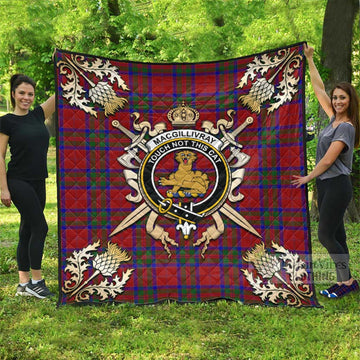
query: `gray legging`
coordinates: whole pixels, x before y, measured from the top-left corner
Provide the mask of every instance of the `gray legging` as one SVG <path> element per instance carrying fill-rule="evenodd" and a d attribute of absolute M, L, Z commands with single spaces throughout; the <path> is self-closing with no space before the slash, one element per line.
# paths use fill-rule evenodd
<path fill-rule="evenodd" d="M 8 178 L 8 185 L 12 201 L 20 213 L 21 219 L 19 231 L 19 241 L 17 249 L 17 261 L 19 271 L 29 271 L 30 269 L 41 270 L 41 265 L 45 240 L 48 230 L 48 226 L 45 219 L 43 211 L 45 206 L 46 199 L 45 180 L 26 181 L 12 178 Z"/>
<path fill-rule="evenodd" d="M 344 215 L 347 207 L 352 197 L 352 184 L 349 176 L 341 175 L 333 178 L 322 180 L 317 179 L 316 181 L 318 192 L 319 222 L 318 234 L 319 240 L 329 253 L 336 266 L 337 282 L 343 282 L 349 280 L 351 277 L 349 266 L 349 251 L 346 242 L 346 234 L 344 226 Z"/>

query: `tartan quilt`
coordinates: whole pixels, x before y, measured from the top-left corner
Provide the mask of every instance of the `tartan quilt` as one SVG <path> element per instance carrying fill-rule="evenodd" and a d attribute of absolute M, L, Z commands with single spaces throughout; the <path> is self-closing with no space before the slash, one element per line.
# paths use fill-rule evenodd
<path fill-rule="evenodd" d="M 222 61 L 197 63 L 144 63 L 118 60 L 60 50 L 55 51 L 58 120 L 57 137 L 59 251 L 59 304 L 124 302 L 151 304 L 170 299 L 180 302 L 198 302 L 216 299 L 231 299 L 247 304 L 302 306 L 318 306 L 314 291 L 306 188 L 296 188 L 290 184 L 292 174 L 305 173 L 304 112 L 304 60 L 302 43 L 245 57 Z"/>

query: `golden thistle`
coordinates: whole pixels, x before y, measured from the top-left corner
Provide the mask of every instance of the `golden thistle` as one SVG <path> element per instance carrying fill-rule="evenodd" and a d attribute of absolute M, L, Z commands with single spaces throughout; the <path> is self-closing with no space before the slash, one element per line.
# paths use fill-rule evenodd
<path fill-rule="evenodd" d="M 104 62 L 100 59 L 95 59 L 92 64 L 85 60 L 84 56 L 79 56 L 71 55 L 71 58 L 66 58 L 62 61 L 59 61 L 57 65 L 60 66 L 61 74 L 64 74 L 70 83 L 62 85 L 64 92 L 64 97 L 77 106 L 86 112 L 97 117 L 97 114 L 93 107 L 88 106 L 88 99 L 84 96 L 85 90 L 80 84 L 80 76 L 89 84 L 89 96 L 93 103 L 99 104 L 105 109 L 105 116 L 114 114 L 119 108 L 123 108 L 128 102 L 127 98 L 119 97 L 110 85 L 104 81 L 100 81 L 96 84 L 85 75 L 87 71 L 95 73 L 99 77 L 104 78 L 105 75 L 110 78 L 112 83 L 116 80 L 118 85 L 122 90 L 126 91 L 130 90 L 124 81 L 118 73 L 116 67 L 112 65 L 109 61 Z M 77 84 L 76 88 L 73 84 Z"/>
<path fill-rule="evenodd" d="M 84 261 L 89 258 L 89 252 L 97 249 L 100 245 L 100 240 L 93 245 L 90 245 L 79 253 L 75 252 L 74 256 L 78 256 L 72 263 L 70 272 L 72 272 L 72 279 L 68 283 L 76 282 L 75 286 L 71 288 L 67 287 L 65 282 L 65 288 L 63 288 L 63 292 L 70 293 L 70 296 L 76 296 L 77 300 L 79 296 L 84 290 L 85 287 L 96 277 L 101 274 L 105 277 L 117 272 L 118 268 L 122 262 L 130 261 L 131 257 L 126 251 L 119 248 L 116 244 L 108 243 L 107 251 L 101 254 L 96 255 L 93 261 L 93 267 L 95 270 L 91 276 L 86 281 L 82 282 L 84 277 L 84 272 L 87 268 L 89 264 L 84 264 Z M 122 293 L 122 287 L 129 278 L 133 270 L 134 269 L 123 271 L 123 278 L 120 282 L 117 275 L 113 281 L 115 281 L 116 285 L 108 285 L 116 288 Z M 90 288 L 100 290 L 99 285 L 94 285 Z M 76 269 L 80 267 L 82 269 Z M 79 278 L 79 280 L 75 279 Z"/>
<path fill-rule="evenodd" d="M 305 300 L 304 296 L 308 297 L 312 295 L 312 292 L 304 293 L 290 278 L 291 284 L 287 283 L 280 273 L 281 268 L 281 264 L 277 257 L 266 252 L 264 243 L 256 244 L 252 250 L 248 250 L 243 257 L 245 261 L 253 263 L 256 270 L 264 278 L 270 279 L 274 277 L 281 281 L 287 288 L 289 293 L 284 297 L 292 296 L 294 301 L 289 304 L 302 304 L 298 302 L 298 298 Z M 273 303 L 273 300 L 280 296 L 282 288 L 276 287 L 269 279 L 266 286 L 263 286 L 262 282 L 259 283 L 259 278 L 255 282 L 251 274 L 248 270 L 242 270 L 249 282 L 256 290 L 257 295 L 262 294 L 260 295 L 265 297 L 268 296 Z M 273 243 L 273 248 L 282 249 L 284 248 Z M 293 269 L 296 264 L 292 264 Z M 304 288 L 308 288 L 306 285 Z"/>
<path fill-rule="evenodd" d="M 281 264 L 277 258 L 277 257 L 269 254 L 265 251 L 265 247 L 264 242 L 260 244 L 256 244 L 252 250 L 248 250 L 243 257 L 244 260 L 248 262 L 252 262 L 256 268 L 257 272 L 263 276 L 263 278 L 267 278 L 269 279 L 274 276 L 278 277 L 277 273 L 281 268 Z"/>
<path fill-rule="evenodd" d="M 103 106 L 105 110 L 105 116 L 111 115 L 115 113 L 119 108 L 122 109 L 128 101 L 126 98 L 118 97 L 112 87 L 106 82 L 99 82 L 93 87 L 89 89 L 89 95 L 92 101 L 99 104 Z"/>
<path fill-rule="evenodd" d="M 259 60 L 261 63 L 260 68 L 266 67 L 264 69 L 274 66 L 280 60 L 281 64 L 273 75 L 268 79 L 264 78 L 260 78 L 256 80 L 253 84 L 248 94 L 239 96 L 238 100 L 245 106 L 249 107 L 253 112 L 260 113 L 261 104 L 266 101 L 270 99 L 273 95 L 275 91 L 275 87 L 272 83 L 281 70 L 290 63 L 290 60 L 292 61 L 296 59 L 291 60 L 295 53 L 295 51 L 291 53 L 287 52 L 283 59 L 276 58 L 272 60 L 266 56 L 261 59 L 257 59 L 256 63 L 251 63 L 247 72 L 249 76 L 249 74 L 254 68 L 259 70 Z M 292 87 L 292 85 L 288 84 L 290 80 L 296 81 L 291 76 L 291 72 L 288 68 L 288 71 L 283 74 L 283 80 L 288 86 Z M 284 95 L 282 95 L 280 100 L 282 104 L 288 98 Z M 239 84 L 238 88 L 246 84 L 241 81 Z M 274 110 L 269 107 L 268 112 Z M 276 100 L 279 102 L 279 99 Z"/>
<path fill-rule="evenodd" d="M 125 262 L 130 260 L 131 256 L 128 255 L 126 251 L 121 249 L 115 244 L 109 242 L 108 247 L 108 251 L 103 253 L 104 254 L 97 255 L 93 261 L 93 265 L 94 269 L 98 270 L 103 276 L 112 276 L 112 274 L 116 272 L 121 262 Z"/>
<path fill-rule="evenodd" d="M 260 113 L 261 105 L 265 101 L 270 99 L 274 93 L 274 86 L 268 82 L 265 78 L 260 78 L 253 84 L 248 94 L 239 96 L 238 100 L 245 106 L 250 108 L 252 112 Z"/>

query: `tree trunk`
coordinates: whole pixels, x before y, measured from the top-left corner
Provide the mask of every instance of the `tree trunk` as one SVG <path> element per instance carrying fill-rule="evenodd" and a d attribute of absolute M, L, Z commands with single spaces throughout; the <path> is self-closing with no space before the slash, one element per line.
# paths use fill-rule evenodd
<path fill-rule="evenodd" d="M 316 222 L 319 221 L 319 220 L 318 201 L 317 200 L 317 188 L 315 185 L 313 191 L 312 195 L 311 208 L 309 215 L 311 220 Z"/>
<path fill-rule="evenodd" d="M 359 10 L 359 0 L 328 0 L 325 12 L 323 28 L 322 46 L 321 53 L 321 62 L 324 68 L 329 70 L 328 78 L 323 80 L 327 93 L 333 88 L 335 84 L 341 81 L 351 82 L 352 76 L 351 56 L 352 52 L 353 27 L 356 15 Z M 346 218 L 350 221 L 356 222 L 360 220 L 359 212 L 356 205 L 355 196 L 348 208 Z M 319 115 L 323 123 L 327 122 L 327 117 L 321 108 Z M 354 174 L 358 174 L 360 163 L 354 162 L 353 170 Z M 314 200 L 311 205 L 316 208 L 317 204 Z M 358 194 L 357 188 L 354 188 L 354 195 Z M 312 211 L 312 217 L 316 217 L 313 210 Z"/>
<path fill-rule="evenodd" d="M 330 90 L 338 81 L 346 81 L 351 82 L 352 74 L 351 59 L 352 47 L 353 27 L 356 14 L 359 9 L 359 0 L 328 0 L 324 18 L 322 44 L 322 63 L 324 67 L 330 70 L 328 79 L 325 80 L 325 84 L 326 90 Z"/>
<path fill-rule="evenodd" d="M 50 137 L 55 137 L 56 135 L 56 123 L 55 114 L 53 114 L 50 118 L 46 119 L 45 124 L 48 130 Z"/>
<path fill-rule="evenodd" d="M 111 43 L 115 44 L 119 44 L 120 36 L 119 30 L 116 26 L 112 25 L 108 25 L 107 30 Z M 115 17 L 120 15 L 120 10 L 118 0 L 109 0 L 107 1 L 109 14 L 110 17 L 115 16 Z"/>

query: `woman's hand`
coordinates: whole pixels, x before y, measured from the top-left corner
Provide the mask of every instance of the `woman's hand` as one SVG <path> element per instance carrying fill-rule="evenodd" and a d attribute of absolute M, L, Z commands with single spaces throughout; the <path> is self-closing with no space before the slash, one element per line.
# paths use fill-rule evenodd
<path fill-rule="evenodd" d="M 307 59 L 312 58 L 314 53 L 314 48 L 310 46 L 308 46 L 305 42 L 304 47 L 304 55 L 305 55 Z"/>
<path fill-rule="evenodd" d="M 11 205 L 11 199 L 10 192 L 7 190 L 5 190 L 1 192 L 1 201 L 6 207 L 10 207 Z"/>
<path fill-rule="evenodd" d="M 295 187 L 299 187 L 309 182 L 310 180 L 309 176 L 303 176 L 293 175 L 293 179 L 294 178 L 291 182 L 291 184 L 297 186 Z"/>

